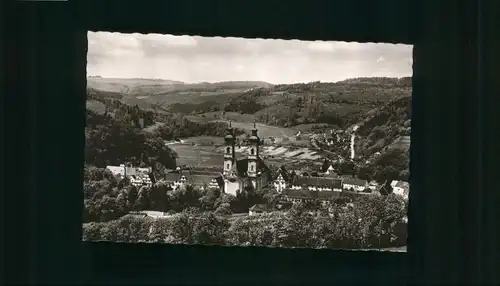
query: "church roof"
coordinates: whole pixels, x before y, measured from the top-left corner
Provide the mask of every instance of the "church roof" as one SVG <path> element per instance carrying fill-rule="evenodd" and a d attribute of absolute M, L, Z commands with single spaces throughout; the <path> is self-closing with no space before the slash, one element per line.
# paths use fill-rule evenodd
<path fill-rule="evenodd" d="M 234 165 L 236 169 L 236 174 L 240 177 L 246 177 L 247 175 L 248 162 L 248 158 L 242 158 L 244 159 L 237 160 L 235 165 Z M 266 173 L 270 172 L 268 167 L 265 163 L 260 156 L 257 159 L 257 170 L 256 168 L 257 173 L 262 172 L 262 173 Z"/>
<path fill-rule="evenodd" d="M 346 178 L 343 183 L 346 184 L 358 186 L 364 186 L 368 183 L 366 182 L 368 181 L 359 179 L 351 178 Z"/>
<path fill-rule="evenodd" d="M 324 201 L 325 200 L 333 200 L 345 196 L 345 193 L 340 192 L 328 191 L 318 191 L 296 190 L 286 190 L 283 194 L 285 197 L 303 199 L 315 199 Z"/>

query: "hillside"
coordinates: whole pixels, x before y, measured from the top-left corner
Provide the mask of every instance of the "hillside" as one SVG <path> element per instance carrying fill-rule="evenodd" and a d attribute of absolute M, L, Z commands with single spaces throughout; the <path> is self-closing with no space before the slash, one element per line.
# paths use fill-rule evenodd
<path fill-rule="evenodd" d="M 141 111 L 153 113 L 153 118 L 145 127 L 161 122 L 167 122 L 170 115 L 187 116 L 193 121 L 221 120 L 230 120 L 234 122 L 247 123 L 255 121 L 267 125 L 288 128 L 292 127 L 302 131 L 321 132 L 332 128 L 350 131 L 354 125 L 359 125 L 358 136 L 355 147 L 359 154 L 368 156 L 389 146 L 407 148 L 408 140 L 403 136 L 409 136 L 411 112 L 411 78 L 355 78 L 333 83 L 318 82 L 274 85 L 263 82 L 228 82 L 188 84 L 180 82 L 164 80 L 130 79 L 109 79 L 90 77 L 88 83 L 89 108 L 102 113 L 102 106 L 94 101 L 100 102 L 109 107 L 109 112 L 114 114 L 116 109 L 126 110 L 126 106 L 136 107 Z"/>
<path fill-rule="evenodd" d="M 377 152 L 383 151 L 387 148 L 401 148 L 407 151 L 410 143 L 409 138 L 411 131 L 411 96 L 402 96 L 380 107 L 367 112 L 364 119 L 356 123 L 359 127 L 356 133 L 358 135 L 355 147 L 356 151 L 360 154 L 368 156 Z"/>
<path fill-rule="evenodd" d="M 212 83 L 186 83 L 178 81 L 159 79 L 126 79 L 114 78 L 92 77 L 87 77 L 87 87 L 96 90 L 120 93 L 125 95 L 146 96 L 157 95 L 161 95 L 178 92 L 220 92 L 232 90 L 246 90 L 257 87 L 264 87 L 268 88 L 273 85 L 265 82 L 251 81 L 232 81 Z"/>

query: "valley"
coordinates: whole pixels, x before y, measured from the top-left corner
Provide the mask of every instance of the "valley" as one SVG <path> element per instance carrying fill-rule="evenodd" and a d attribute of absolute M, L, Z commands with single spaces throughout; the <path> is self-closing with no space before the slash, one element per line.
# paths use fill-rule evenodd
<path fill-rule="evenodd" d="M 347 159 L 350 153 L 349 135 L 353 126 L 358 125 L 354 147 L 358 159 L 372 160 L 377 152 L 385 152 L 392 148 L 408 150 L 411 119 L 411 78 L 361 78 L 332 83 L 317 82 L 300 84 L 276 85 L 260 82 L 230 82 L 190 84 L 169 80 L 131 79 L 111 79 L 88 77 L 89 98 L 87 102 L 87 109 L 100 114 L 107 112 L 115 117 L 127 108 L 137 108 L 142 112 L 149 113 L 151 118 L 142 129 L 148 133 L 159 133 L 166 141 L 178 138 L 184 141 L 168 143 L 168 147 L 177 153 L 177 165 L 213 169 L 222 166 L 222 127 L 214 129 L 217 125 L 231 125 L 242 132 L 238 137 L 240 145 L 236 152 L 242 155 L 246 150 L 245 143 L 255 124 L 263 141 L 262 156 L 271 166 L 285 164 L 295 167 L 314 167 L 320 165 L 324 158 Z M 346 131 L 334 144 L 327 144 L 332 130 Z M 196 125 L 197 133 L 187 132 L 186 128 L 191 130 Z M 165 127 L 171 129 L 165 135 Z M 186 126 L 183 132 L 181 126 Z"/>

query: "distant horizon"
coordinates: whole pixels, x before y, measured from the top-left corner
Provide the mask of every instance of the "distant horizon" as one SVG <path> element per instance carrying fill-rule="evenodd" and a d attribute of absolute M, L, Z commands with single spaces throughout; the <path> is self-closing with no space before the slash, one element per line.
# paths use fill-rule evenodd
<path fill-rule="evenodd" d="M 89 76 L 100 76 L 104 78 L 118 78 L 169 79 L 173 78 L 186 83 L 192 83 L 234 81 L 258 81 L 279 84 L 301 83 L 318 81 L 325 82 L 336 82 L 351 78 L 368 77 L 411 77 L 413 72 L 412 45 L 381 43 L 340 42 L 336 41 L 312 41 L 223 37 L 179 36 L 164 34 L 152 34 L 97 32 L 88 31 L 87 71 Z"/>
<path fill-rule="evenodd" d="M 184 84 L 201 84 L 205 83 L 209 84 L 213 84 L 225 82 L 260 82 L 267 83 L 273 85 L 285 85 L 302 84 L 306 84 L 315 82 L 326 83 L 336 83 L 352 79 L 358 79 L 381 78 L 388 78 L 395 79 L 410 78 L 413 76 L 402 76 L 398 77 L 394 76 L 370 76 L 352 77 L 341 80 L 335 81 L 321 81 L 321 80 L 302 82 L 280 83 L 274 83 L 269 81 L 261 80 L 226 80 L 216 81 L 208 82 L 210 81 L 200 82 L 187 82 L 179 80 L 174 79 L 160 78 L 151 78 L 129 77 L 105 77 L 98 75 L 87 75 L 87 78 L 99 78 L 113 80 L 146 80 L 167 81 L 178 82 Z"/>

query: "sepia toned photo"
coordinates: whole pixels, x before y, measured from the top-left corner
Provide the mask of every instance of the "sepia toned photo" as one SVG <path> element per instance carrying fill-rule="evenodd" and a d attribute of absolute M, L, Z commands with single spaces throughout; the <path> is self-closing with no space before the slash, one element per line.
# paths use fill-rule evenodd
<path fill-rule="evenodd" d="M 87 63 L 87 112 L 84 178 L 83 241 L 111 241 L 119 243 L 152 243 L 315 248 L 397 251 L 406 251 L 409 184 L 412 76 L 412 46 L 399 44 L 259 39 L 89 32 Z"/>

